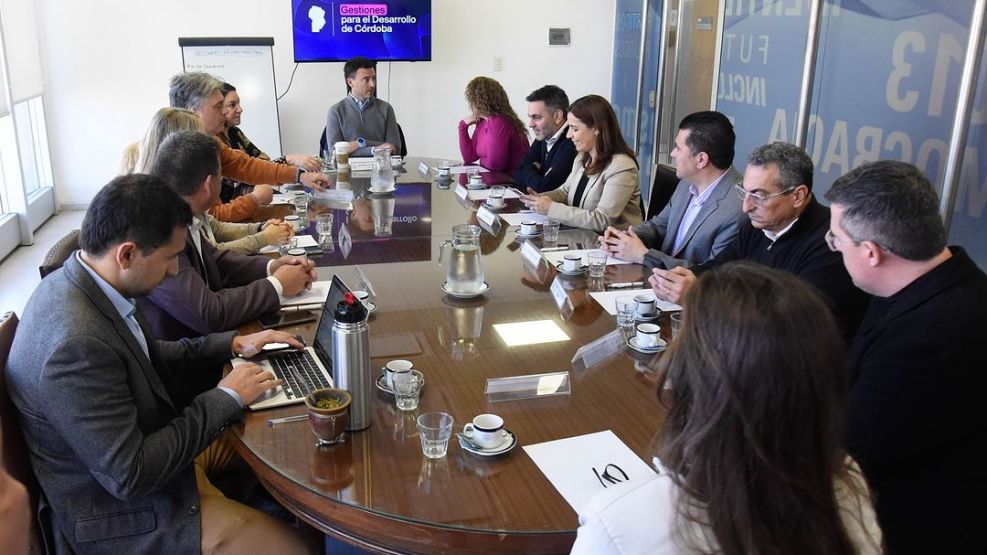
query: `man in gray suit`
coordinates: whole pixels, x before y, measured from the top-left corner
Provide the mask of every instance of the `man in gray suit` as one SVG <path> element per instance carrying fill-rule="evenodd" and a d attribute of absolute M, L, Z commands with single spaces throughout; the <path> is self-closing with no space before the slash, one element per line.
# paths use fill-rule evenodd
<path fill-rule="evenodd" d="M 733 168 L 735 133 L 729 120 L 720 112 L 707 111 L 689 114 L 681 121 L 671 155 L 675 162 L 677 176 L 681 180 L 668 204 L 656 217 L 623 231 L 609 226 L 600 240 L 602 248 L 617 258 L 645 265 L 650 268 L 669 268 L 706 262 L 723 250 L 737 236 L 739 223 L 744 221 L 741 202 L 733 192 L 734 186 L 742 182 L 742 175 Z"/>
<path fill-rule="evenodd" d="M 250 256 L 231 251 L 217 251 L 203 235 L 211 233 L 211 228 L 203 221 L 203 214 L 218 200 L 221 188 L 221 170 L 219 162 L 219 147 L 211 137 L 199 132 L 187 131 L 173 134 L 160 145 L 152 173 L 162 179 L 186 201 L 194 214 L 186 245 L 178 260 L 179 269 L 176 275 L 168 277 L 146 297 L 138 302 L 148 317 L 151 329 L 157 339 L 173 340 L 229 330 L 267 313 L 276 312 L 280 306 L 280 295 L 293 296 L 310 287 L 316 276 L 313 262 L 304 259 L 285 257 L 273 260 L 265 256 Z"/>
<path fill-rule="evenodd" d="M 56 553 L 214 553 L 219 547 L 239 552 L 304 553 L 312 551 L 292 527 L 222 496 L 205 476 L 238 461 L 229 443 L 220 437 L 225 427 L 242 416 L 242 407 L 278 383 L 272 374 L 253 364 L 238 366 L 215 386 L 195 397 L 187 406 L 174 403 L 172 394 L 180 377 L 200 363 L 218 364 L 235 353 L 256 353 L 268 342 L 287 342 L 300 349 L 300 343 L 287 333 L 270 331 L 239 337 L 232 332 L 173 343 L 151 340 L 143 315 L 132 299 L 153 289 L 164 277 L 176 274 L 192 214 L 185 202 L 158 179 L 144 174 L 119 177 L 96 194 L 84 219 L 80 235 L 81 250 L 70 256 L 62 269 L 45 278 L 30 299 L 13 342 L 6 371 L 10 395 L 18 410 L 32 465 L 54 517 Z"/>
<path fill-rule="evenodd" d="M 392 155 L 400 154 L 402 150 L 402 142 L 393 106 L 376 97 L 376 63 L 364 57 L 355 57 L 344 63 L 344 78 L 347 89 L 347 96 L 331 107 L 327 114 L 326 135 L 328 148 L 332 150 L 334 143 L 348 141 L 350 155 L 356 157 L 370 157 L 374 147 L 384 147 L 389 149 Z"/>

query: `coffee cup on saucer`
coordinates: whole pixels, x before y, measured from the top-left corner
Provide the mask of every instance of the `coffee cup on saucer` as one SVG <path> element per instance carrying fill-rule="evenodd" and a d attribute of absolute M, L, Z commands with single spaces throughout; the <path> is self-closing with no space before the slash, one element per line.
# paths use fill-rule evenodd
<path fill-rule="evenodd" d="M 572 253 L 568 253 L 564 255 L 563 262 L 563 270 L 567 272 L 575 272 L 579 270 L 582 265 L 582 257 L 580 254 Z"/>
<path fill-rule="evenodd" d="M 636 295 L 634 298 L 637 304 L 637 308 L 636 311 L 638 316 L 642 318 L 650 318 L 656 316 L 656 303 L 655 298 L 649 295 L 645 295 Z"/>
<path fill-rule="evenodd" d="M 394 155 L 390 157 L 390 162 L 392 169 L 400 169 L 404 163 L 402 156 Z"/>
<path fill-rule="evenodd" d="M 504 197 L 506 193 L 506 190 L 504 186 L 497 185 L 490 188 L 487 203 L 494 208 L 501 208 L 504 204 Z"/>
<path fill-rule="evenodd" d="M 478 170 L 471 170 L 468 175 L 468 183 L 472 186 L 483 185 L 482 176 Z"/>
<path fill-rule="evenodd" d="M 497 447 L 503 442 L 503 433 L 504 421 L 502 417 L 494 414 L 480 414 L 464 426 L 463 433 L 472 440 L 475 444 L 484 449 L 492 449 Z"/>
<path fill-rule="evenodd" d="M 437 164 L 437 175 L 441 178 L 445 178 L 449 177 L 450 173 L 450 166 L 448 162 L 444 161 Z"/>
<path fill-rule="evenodd" d="M 302 230 L 302 220 L 298 215 L 292 214 L 284 217 L 283 220 L 285 223 L 291 225 L 293 229 L 296 233 Z"/>
<path fill-rule="evenodd" d="M 411 361 L 400 359 L 394 360 L 387 362 L 384 368 L 385 380 L 388 387 L 393 389 L 393 376 L 396 374 L 411 372 L 413 369 L 413 364 Z"/>
<path fill-rule="evenodd" d="M 525 221 L 522 221 L 520 228 L 520 233 L 523 235 L 533 235 L 537 233 L 538 229 L 538 224 L 534 221 L 529 220 Z"/>
<path fill-rule="evenodd" d="M 659 343 L 660 335 L 660 326 L 648 323 L 644 323 L 636 326 L 636 339 L 638 347 L 645 348 L 645 349 L 657 347 Z"/>

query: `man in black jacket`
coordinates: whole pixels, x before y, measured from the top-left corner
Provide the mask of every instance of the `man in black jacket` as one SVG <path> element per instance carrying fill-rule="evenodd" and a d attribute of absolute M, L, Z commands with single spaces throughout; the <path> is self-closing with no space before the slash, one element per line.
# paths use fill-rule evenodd
<path fill-rule="evenodd" d="M 833 310 L 847 338 L 852 336 L 867 305 L 868 296 L 854 286 L 838 255 L 828 249 L 824 238 L 829 226 L 829 209 L 816 201 L 812 193 L 813 162 L 805 151 L 791 144 L 777 142 L 756 147 L 749 156 L 742 184 L 736 187 L 736 192 L 742 199 L 742 209 L 750 221 L 741 225 L 737 238 L 712 260 L 689 268 L 681 266 L 667 270 L 654 268 L 650 281 L 657 296 L 677 303 L 686 293 L 701 272 L 734 260 L 748 260 L 793 273 L 816 287 Z"/>
<path fill-rule="evenodd" d="M 553 85 L 545 85 L 525 97 L 528 103 L 529 125 L 536 138 L 514 175 L 514 179 L 525 188 L 530 188 L 540 193 L 554 190 L 564 183 L 571 172 L 576 155 L 576 151 L 571 139 L 567 137 L 568 127 L 566 120 L 569 103 L 567 95 L 560 87 Z"/>
<path fill-rule="evenodd" d="M 828 245 L 839 254 L 857 286 L 875 296 L 849 349 L 850 390 L 845 435 L 846 450 L 858 461 L 875 494 L 877 514 L 890 555 L 913 553 L 987 554 L 987 539 L 982 529 L 987 520 L 987 485 L 983 456 L 987 451 L 987 423 L 982 412 L 987 403 L 987 374 L 984 370 L 983 333 L 987 326 L 987 277 L 960 247 L 946 245 L 946 233 L 939 214 L 937 195 L 926 177 L 909 163 L 882 161 L 863 165 L 840 178 L 826 195 L 833 205 Z"/>

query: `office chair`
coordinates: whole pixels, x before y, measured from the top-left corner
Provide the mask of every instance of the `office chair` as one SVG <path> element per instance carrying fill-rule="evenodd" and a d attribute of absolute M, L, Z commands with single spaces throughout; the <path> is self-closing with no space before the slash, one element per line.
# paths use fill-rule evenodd
<path fill-rule="evenodd" d="M 39 267 L 39 271 L 42 279 L 49 274 L 60 268 L 71 254 L 76 250 L 80 248 L 79 239 L 79 229 L 71 231 L 54 245 L 49 250 Z"/>
<path fill-rule="evenodd" d="M 41 491 L 34 474 L 29 464 L 28 451 L 18 421 L 18 414 L 7 393 L 5 371 L 7 361 L 18 322 L 17 316 L 12 312 L 7 312 L 0 317 L 0 429 L 2 429 L 2 463 L 5 470 L 15 479 L 22 483 L 28 491 L 28 500 L 32 517 L 29 531 L 29 553 L 35 554 L 47 552 L 42 548 L 45 544 L 37 513 Z"/>
<path fill-rule="evenodd" d="M 667 205 L 671 198 L 680 181 L 676 174 L 676 171 L 674 167 L 662 164 L 657 164 L 654 179 L 650 193 L 646 216 L 646 220 L 656 216 Z"/>

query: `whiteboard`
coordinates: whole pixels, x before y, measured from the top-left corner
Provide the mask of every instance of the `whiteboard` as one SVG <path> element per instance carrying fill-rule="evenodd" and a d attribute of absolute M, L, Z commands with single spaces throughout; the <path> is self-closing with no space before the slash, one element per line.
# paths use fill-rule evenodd
<path fill-rule="evenodd" d="M 231 84 L 237 89 L 243 108 L 242 124 L 239 126 L 253 143 L 273 159 L 282 156 L 282 148 L 274 73 L 273 50 L 273 37 L 238 38 L 195 38 L 183 37 L 178 39 L 182 54 L 183 65 L 186 72 L 202 71 Z"/>

